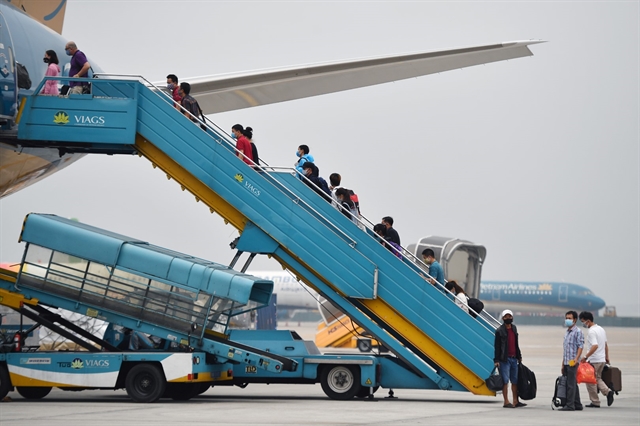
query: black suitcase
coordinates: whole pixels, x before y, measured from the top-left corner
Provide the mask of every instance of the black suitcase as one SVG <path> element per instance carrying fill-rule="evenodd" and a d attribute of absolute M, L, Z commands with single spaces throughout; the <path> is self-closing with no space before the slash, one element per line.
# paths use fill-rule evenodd
<path fill-rule="evenodd" d="M 567 376 L 561 375 L 556 379 L 554 395 L 553 395 L 551 407 L 553 411 L 556 407 L 563 407 L 566 405 L 567 393 L 567 386 L 566 388 Z"/>
<path fill-rule="evenodd" d="M 608 387 L 616 393 L 616 394 L 622 390 L 621 374 L 621 370 L 615 367 L 609 366 L 605 366 L 602 373 L 602 379 Z"/>

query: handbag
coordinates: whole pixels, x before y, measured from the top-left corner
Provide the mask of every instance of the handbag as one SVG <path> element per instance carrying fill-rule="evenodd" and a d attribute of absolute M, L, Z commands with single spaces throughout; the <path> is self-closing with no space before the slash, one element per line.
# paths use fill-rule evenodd
<path fill-rule="evenodd" d="M 485 381 L 487 388 L 495 392 L 502 391 L 504 385 L 503 380 L 498 370 L 498 367 L 494 367 L 491 374 Z"/>
<path fill-rule="evenodd" d="M 583 383 L 590 384 L 597 384 L 596 376 L 594 367 L 590 363 L 586 362 L 583 362 L 579 364 L 577 371 L 577 384 Z"/>

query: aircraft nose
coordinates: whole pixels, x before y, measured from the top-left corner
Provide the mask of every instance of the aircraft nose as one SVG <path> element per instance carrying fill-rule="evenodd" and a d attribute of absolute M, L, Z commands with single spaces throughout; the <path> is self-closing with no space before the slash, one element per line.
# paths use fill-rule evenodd
<path fill-rule="evenodd" d="M 599 297 L 596 296 L 592 296 L 588 302 L 590 310 L 598 310 L 604 307 L 606 303 L 605 302 L 604 300 Z"/>

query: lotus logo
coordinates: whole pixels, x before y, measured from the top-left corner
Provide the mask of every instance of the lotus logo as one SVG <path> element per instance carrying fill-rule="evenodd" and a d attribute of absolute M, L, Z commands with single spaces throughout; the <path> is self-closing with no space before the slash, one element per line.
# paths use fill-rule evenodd
<path fill-rule="evenodd" d="M 552 285 L 547 283 L 543 283 L 538 286 L 538 290 L 541 291 L 551 291 L 553 290 Z"/>
<path fill-rule="evenodd" d="M 64 125 L 69 123 L 69 116 L 66 112 L 62 111 L 58 111 L 54 116 L 54 120 L 53 121 L 55 124 Z"/>
<path fill-rule="evenodd" d="M 72 361 L 71 366 L 71 368 L 76 369 L 82 369 L 84 365 L 83 366 L 83 362 L 80 358 L 76 358 Z"/>
<path fill-rule="evenodd" d="M 240 183 L 242 183 L 244 179 L 243 175 L 239 173 L 234 176 L 234 179 Z"/>

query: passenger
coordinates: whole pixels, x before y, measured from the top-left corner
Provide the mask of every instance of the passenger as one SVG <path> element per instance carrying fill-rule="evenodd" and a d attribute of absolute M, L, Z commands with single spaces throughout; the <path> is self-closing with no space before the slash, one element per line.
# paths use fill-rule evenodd
<path fill-rule="evenodd" d="M 243 132 L 243 134 L 247 139 L 249 142 L 251 146 L 251 150 L 253 162 L 255 163 L 254 169 L 259 169 L 259 157 L 257 148 L 252 138 L 253 134 L 253 129 L 250 127 L 246 127 Z"/>
<path fill-rule="evenodd" d="M 69 76 L 75 78 L 86 77 L 88 76 L 88 72 L 91 66 L 83 52 L 79 50 L 74 41 L 68 41 L 65 47 L 65 53 L 69 56 L 71 56 Z M 69 81 L 69 94 L 81 94 L 89 91 L 90 85 L 88 82 Z"/>
<path fill-rule="evenodd" d="M 339 206 L 338 205 L 338 200 L 336 194 L 336 190 L 343 187 L 340 186 L 341 180 L 341 175 L 337 173 L 332 173 L 329 178 L 331 180 L 329 181 L 330 185 L 329 187 L 332 193 L 332 205 L 335 207 Z"/>
<path fill-rule="evenodd" d="M 202 115 L 202 111 L 196 99 L 191 96 L 190 93 L 191 87 L 189 83 L 185 82 L 180 83 L 179 90 L 179 94 L 181 98 L 181 106 L 192 115 L 188 115 L 183 111 L 188 118 L 193 121 L 197 123 Z"/>
<path fill-rule="evenodd" d="M 584 338 L 582 332 L 576 325 L 578 314 L 574 311 L 568 311 L 565 315 L 565 325 L 568 329 L 564 336 L 563 349 L 563 357 L 561 369 L 561 373 L 567 377 L 566 388 L 567 388 L 566 401 L 566 405 L 558 410 L 560 411 L 578 411 L 583 409 L 579 394 L 579 390 L 577 382 L 577 371 L 584 344 Z"/>
<path fill-rule="evenodd" d="M 445 283 L 444 273 L 440 264 L 436 260 L 434 251 L 431 249 L 423 249 L 422 256 L 424 261 L 429 267 L 429 275 L 432 277 L 425 279 L 429 282 L 434 285 L 438 282 L 442 285 L 446 284 Z"/>
<path fill-rule="evenodd" d="M 396 244 L 395 242 L 388 240 L 387 235 L 387 229 L 385 225 L 381 224 L 376 224 L 373 228 L 374 233 L 381 237 L 380 243 L 393 253 L 399 258 L 402 259 L 402 247 Z"/>
<path fill-rule="evenodd" d="M 319 176 L 319 169 L 314 163 L 310 162 L 306 162 L 302 165 L 303 175 L 307 178 L 302 181 L 308 186 L 312 189 L 322 197 L 329 202 L 331 201 L 330 191 L 327 182 L 323 178 Z"/>
<path fill-rule="evenodd" d="M 241 124 L 235 124 L 232 128 L 232 137 L 237 140 L 236 144 L 237 156 L 246 163 L 250 165 L 253 165 L 252 149 L 249 141 L 244 135 L 245 130 Z"/>
<path fill-rule="evenodd" d="M 355 224 L 357 225 L 359 224 L 358 219 L 359 216 L 357 210 L 348 190 L 344 188 L 338 188 L 335 192 L 336 197 L 339 204 L 342 208 L 342 213 Z"/>
<path fill-rule="evenodd" d="M 589 362 L 595 369 L 597 384 L 586 384 L 587 389 L 591 403 L 585 407 L 596 408 L 600 408 L 600 401 L 598 395 L 599 390 L 607 399 L 607 405 L 611 406 L 614 400 L 614 391 L 609 388 L 602 379 L 602 374 L 605 364 L 610 364 L 608 347 L 606 333 L 602 327 L 594 323 L 594 318 L 591 312 L 584 311 L 579 314 L 579 319 L 585 327 L 589 330 L 587 340 L 589 344 L 589 349 L 584 356 L 582 362 Z"/>
<path fill-rule="evenodd" d="M 504 383 L 502 392 L 504 401 L 503 408 L 510 408 L 523 407 L 527 405 L 518 400 L 517 386 L 518 376 L 518 363 L 522 361 L 522 357 L 520 349 L 517 329 L 513 321 L 513 312 L 507 309 L 501 312 L 501 317 L 503 324 L 495 331 L 494 354 L 494 366 L 498 367 Z M 509 402 L 508 395 L 508 383 L 511 382 L 511 386 L 513 399 L 513 404 Z"/>
<path fill-rule="evenodd" d="M 393 225 L 394 221 L 392 217 L 388 216 L 384 217 L 383 216 L 381 223 L 385 225 L 387 228 L 387 239 L 394 242 L 399 245 L 401 245 L 399 234 L 397 232 L 393 227 Z"/>
<path fill-rule="evenodd" d="M 314 158 L 310 153 L 309 155 L 310 150 L 307 145 L 300 145 L 297 150 L 296 154 L 299 158 L 295 164 L 294 162 L 294 166 L 296 170 L 300 175 L 298 177 L 303 180 L 301 175 L 305 174 L 302 167 L 304 163 L 309 162 L 314 163 Z"/>
<path fill-rule="evenodd" d="M 47 50 L 45 54 L 43 59 L 44 63 L 48 64 L 47 70 L 44 77 L 55 77 L 59 76 L 61 71 L 59 65 L 59 61 L 56 52 L 52 50 Z M 58 87 L 59 80 L 47 80 L 40 94 L 46 95 L 57 96 L 60 94 Z"/>
<path fill-rule="evenodd" d="M 177 103 L 173 106 L 181 105 L 182 97 L 180 94 L 180 88 L 177 75 L 170 74 L 166 76 L 167 82 L 167 89 L 171 91 L 173 100 Z"/>
<path fill-rule="evenodd" d="M 456 281 L 452 280 L 446 283 L 445 286 L 446 289 L 451 292 L 455 295 L 455 303 L 463 310 L 469 314 L 468 299 L 466 294 L 462 288 L 458 285 Z"/>

